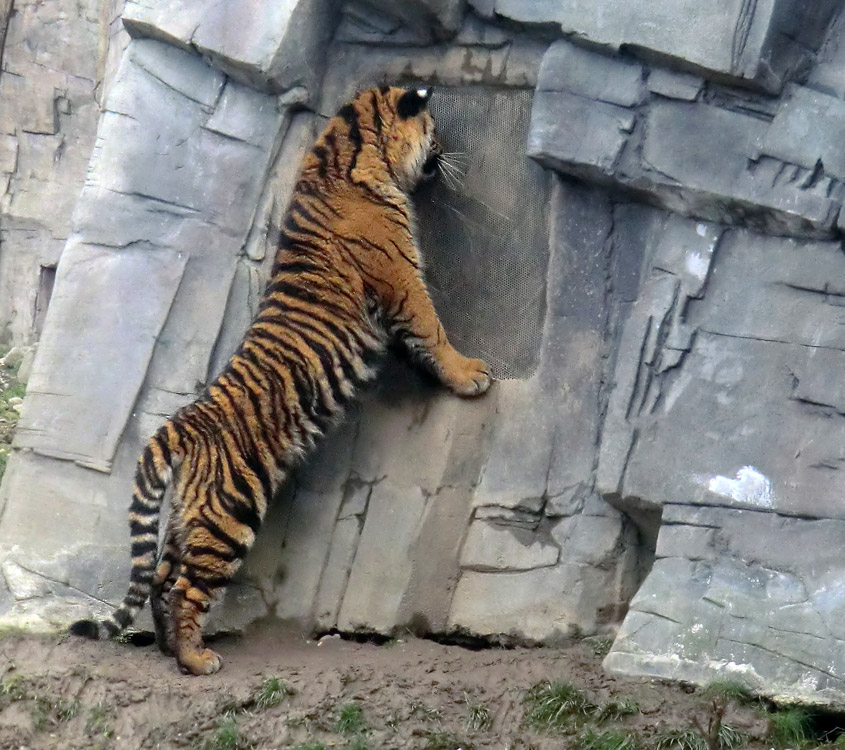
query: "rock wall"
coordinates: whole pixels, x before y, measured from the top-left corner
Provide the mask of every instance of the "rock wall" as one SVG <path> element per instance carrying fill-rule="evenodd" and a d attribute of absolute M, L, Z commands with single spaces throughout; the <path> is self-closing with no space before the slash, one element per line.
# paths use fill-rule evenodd
<path fill-rule="evenodd" d="M 420 232 L 436 303 L 465 353 L 488 356 L 503 379 L 480 401 L 457 401 L 393 360 L 375 389 L 278 498 L 241 575 L 215 613 L 216 627 L 238 628 L 267 615 L 299 622 L 304 629 L 508 636 L 549 643 L 580 633 L 617 633 L 606 665 L 614 670 L 700 682 L 731 673 L 769 696 L 845 704 L 839 616 L 845 605 L 845 566 L 838 551 L 845 511 L 839 496 L 845 402 L 841 392 L 842 221 L 845 169 L 838 146 L 845 123 L 845 24 L 841 2 L 719 0 L 715 3 L 503 0 L 417 0 L 403 4 L 306 0 L 256 13 L 254 4 L 181 1 L 177 12 L 130 0 L 122 13 L 130 44 L 103 5 L 74 63 L 92 66 L 90 99 L 105 90 L 96 124 L 60 88 L 53 99 L 13 95 L 0 160 L 9 180 L 1 221 L 0 290 L 26 276 L 18 301 L 0 293 L 0 319 L 13 339 L 33 339 L 39 270 L 61 256 L 9 468 L 0 491 L 0 622 L 54 625 L 123 597 L 128 567 L 125 514 L 134 463 L 145 437 L 219 371 L 252 317 L 300 158 L 323 121 L 357 89 L 385 80 L 437 86 L 433 105 L 447 142 L 463 144 L 462 185 L 440 185 L 418 198 Z M 19 2 L 9 21 L 0 88 L 20 85 L 15 55 L 31 55 L 41 72 L 36 32 Z M 80 140 L 65 150 L 86 169 L 58 174 L 65 157 L 44 159 L 44 171 L 20 167 L 32 141 L 57 150 L 74 131 Z M 49 199 L 56 190 L 75 208 L 61 225 Z M 47 183 L 36 201 L 29 179 Z M 6 231 L 29 216 L 26 233 Z"/>

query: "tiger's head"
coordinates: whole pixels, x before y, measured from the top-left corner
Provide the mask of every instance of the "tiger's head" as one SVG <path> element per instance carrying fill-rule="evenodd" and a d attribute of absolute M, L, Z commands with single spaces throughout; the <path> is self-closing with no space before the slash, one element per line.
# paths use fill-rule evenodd
<path fill-rule="evenodd" d="M 393 138 L 389 139 L 385 156 L 395 173 L 400 176 L 400 186 L 407 190 L 411 190 L 424 180 L 430 179 L 436 175 L 443 150 L 437 137 L 433 118 L 428 109 L 428 104 L 432 91 L 431 87 L 406 90 L 391 88 L 392 105 L 396 113 Z"/>
<path fill-rule="evenodd" d="M 384 85 L 364 91 L 340 109 L 318 141 L 314 151 L 318 159 L 317 165 L 322 176 L 341 176 L 357 182 L 365 181 L 375 185 L 388 179 L 404 192 L 409 193 L 422 181 L 437 174 L 442 148 L 436 137 L 434 121 L 428 107 L 432 88 L 406 89 Z M 328 158 L 327 146 L 339 157 L 337 163 Z"/>

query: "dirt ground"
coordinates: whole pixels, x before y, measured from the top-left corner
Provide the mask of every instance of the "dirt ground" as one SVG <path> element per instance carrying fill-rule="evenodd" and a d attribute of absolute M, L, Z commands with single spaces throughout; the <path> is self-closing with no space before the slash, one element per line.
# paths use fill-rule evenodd
<path fill-rule="evenodd" d="M 569 747 L 608 750 L 594 741 L 613 729 L 619 737 L 630 737 L 630 744 L 613 742 L 613 750 L 633 750 L 638 747 L 669 750 L 668 731 L 689 729 L 695 716 L 706 726 L 709 703 L 689 687 L 607 675 L 600 666 L 607 640 L 590 638 L 562 648 L 474 650 L 410 638 L 380 644 L 353 642 L 329 635 L 315 642 L 293 633 L 280 634 L 277 628 L 219 640 L 214 645 L 224 658 L 225 668 L 215 676 L 200 678 L 180 675 L 173 660 L 164 657 L 154 648 L 116 642 L 90 642 L 67 636 L 23 636 L 10 633 L 0 639 L 0 748 L 191 748 L 199 750 L 270 748 L 373 750 L 414 747 L 422 750 L 519 749 L 549 750 Z M 628 706 L 624 711 L 613 710 L 565 720 L 562 729 L 544 728 L 531 720 L 530 688 L 546 681 L 564 683 L 579 688 L 593 706 Z M 743 707 L 726 715 L 747 747 L 760 749 L 768 727 L 759 708 Z"/>

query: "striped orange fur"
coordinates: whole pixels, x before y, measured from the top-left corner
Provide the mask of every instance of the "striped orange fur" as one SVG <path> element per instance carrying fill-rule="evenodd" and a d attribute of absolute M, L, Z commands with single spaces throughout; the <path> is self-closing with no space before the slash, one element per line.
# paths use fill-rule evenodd
<path fill-rule="evenodd" d="M 175 656 L 182 671 L 207 675 L 221 668 L 220 656 L 203 645 L 202 625 L 212 600 L 230 581 L 253 542 L 272 496 L 292 470 L 350 402 L 359 386 L 374 376 L 378 357 L 393 338 L 403 342 L 416 360 L 459 396 L 475 396 L 488 390 L 491 379 L 484 361 L 464 357 L 451 346 L 435 311 L 422 278 L 420 253 L 414 239 L 409 193 L 424 177 L 436 171 L 440 150 L 428 107 L 429 89 L 407 90 L 384 86 L 363 92 L 337 112 L 306 157 L 284 224 L 272 274 L 257 316 L 222 373 L 196 401 L 177 412 L 150 439 L 138 463 L 129 514 L 132 564 L 129 589 L 123 603 L 105 621 L 82 620 L 71 625 L 71 632 L 93 638 L 111 637 L 129 626 L 149 595 L 160 649 Z M 159 515 L 165 489 L 174 482 L 173 503 L 159 560 Z"/>

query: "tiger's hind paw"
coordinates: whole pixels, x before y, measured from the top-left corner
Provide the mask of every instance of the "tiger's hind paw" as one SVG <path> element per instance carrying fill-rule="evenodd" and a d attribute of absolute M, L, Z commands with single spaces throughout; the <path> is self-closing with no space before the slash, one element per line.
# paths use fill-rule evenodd
<path fill-rule="evenodd" d="M 223 662 L 221 657 L 213 650 L 207 648 L 200 651 L 190 651 L 184 652 L 177 657 L 179 667 L 183 674 L 204 675 L 210 675 L 216 673 L 222 668 Z"/>
<path fill-rule="evenodd" d="M 492 382 L 492 377 L 487 363 L 480 359 L 462 358 L 459 367 L 459 371 L 446 379 L 446 385 L 456 394 L 462 397 L 474 397 L 484 394 L 489 388 Z"/>

